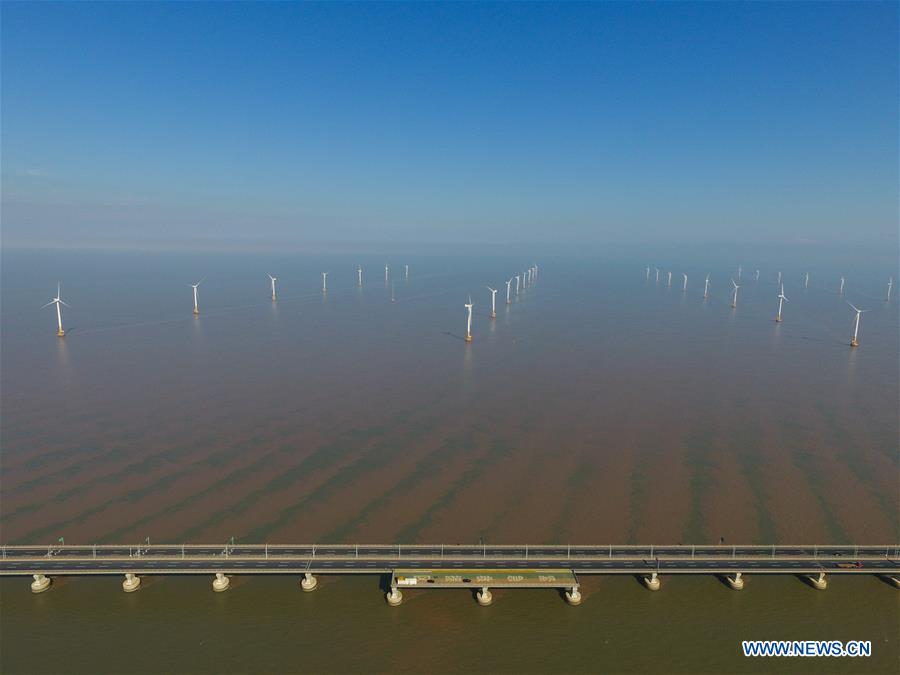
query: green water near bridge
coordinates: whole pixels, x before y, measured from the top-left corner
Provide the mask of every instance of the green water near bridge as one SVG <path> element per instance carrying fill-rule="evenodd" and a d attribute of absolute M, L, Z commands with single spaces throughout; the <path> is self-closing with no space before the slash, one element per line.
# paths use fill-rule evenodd
<path fill-rule="evenodd" d="M 662 591 L 648 592 L 632 577 L 581 577 L 584 600 L 580 607 L 568 607 L 556 590 L 495 590 L 493 606 L 480 608 L 467 590 L 404 590 L 404 603 L 396 609 L 386 605 L 383 594 L 385 579 L 373 576 L 320 577 L 317 591 L 302 593 L 296 576 L 234 578 L 227 593 L 212 593 L 209 576 L 145 578 L 139 593 L 123 594 L 119 577 L 55 579 L 51 591 L 33 596 L 25 578 L 0 579 L 0 630 L 3 636 L 0 670 L 5 673 L 226 673 L 249 672 L 337 673 L 558 672 L 564 673 L 635 672 L 707 673 L 779 672 L 896 673 L 900 655 L 897 627 L 900 620 L 900 593 L 875 577 L 831 578 L 827 592 L 815 591 L 792 576 L 748 577 L 745 591 L 731 591 L 714 577 L 664 577 Z M 741 639 L 872 640 L 871 658 L 746 659 L 741 654 Z"/>

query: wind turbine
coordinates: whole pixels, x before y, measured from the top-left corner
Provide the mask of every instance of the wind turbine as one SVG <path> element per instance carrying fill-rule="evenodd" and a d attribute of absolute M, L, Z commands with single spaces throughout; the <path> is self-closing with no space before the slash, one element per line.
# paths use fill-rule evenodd
<path fill-rule="evenodd" d="M 779 271 L 778 274 L 777 283 L 780 284 L 781 284 L 782 280 L 782 272 Z"/>
<path fill-rule="evenodd" d="M 472 312 L 473 304 L 470 296 L 469 295 L 468 302 L 464 305 L 467 310 L 467 324 L 465 340 L 467 342 L 472 342 L 471 324 L 472 326 Z"/>
<path fill-rule="evenodd" d="M 65 334 L 62 323 L 60 305 L 64 305 L 70 307 L 68 304 L 61 300 L 61 287 L 59 282 L 56 296 L 52 300 L 40 308 L 42 309 L 54 304 L 56 308 L 58 323 L 58 328 L 57 335 L 62 338 Z"/>
<path fill-rule="evenodd" d="M 704 289 L 704 293 L 703 297 L 704 299 L 708 299 L 709 295 L 708 291 L 709 285 L 709 274 L 707 274 L 705 280 Z"/>
<path fill-rule="evenodd" d="M 327 293 L 327 276 L 330 272 L 322 272 L 322 276 L 323 284 L 322 289 L 323 293 Z"/>
<path fill-rule="evenodd" d="M 893 284 L 893 280 L 890 276 L 887 287 L 886 297 L 885 301 L 888 302 L 890 301 L 891 293 Z"/>
<path fill-rule="evenodd" d="M 389 271 L 389 267 L 386 263 L 385 268 L 385 283 L 389 282 L 388 281 Z"/>
<path fill-rule="evenodd" d="M 845 278 L 842 276 L 840 279 L 839 295 L 842 296 L 843 294 L 844 287 L 845 283 Z"/>
<path fill-rule="evenodd" d="M 756 269 L 755 273 L 755 277 L 754 281 L 758 281 L 759 279 L 760 274 L 760 270 L 758 269 Z"/>
<path fill-rule="evenodd" d="M 272 301 L 276 301 L 276 284 L 277 278 L 268 273 L 268 275 L 271 281 L 271 285 Z"/>
<path fill-rule="evenodd" d="M 808 287 L 809 277 L 809 272 L 805 273 L 804 286 L 805 289 L 809 288 Z"/>
<path fill-rule="evenodd" d="M 741 280 L 742 276 L 742 268 L 740 265 L 737 269 L 737 276 L 739 281 Z"/>
<path fill-rule="evenodd" d="M 409 273 L 409 265 L 407 264 L 404 265 L 405 269 L 404 276 L 408 281 Z"/>
<path fill-rule="evenodd" d="M 738 290 L 740 287 L 739 285 L 735 283 L 734 279 L 731 279 L 734 289 L 732 303 L 732 308 L 736 308 L 737 296 Z"/>
<path fill-rule="evenodd" d="M 659 283 L 659 278 L 660 270 L 659 268 L 655 268 L 656 278 L 656 283 Z"/>
<path fill-rule="evenodd" d="M 865 312 L 870 310 L 862 310 L 858 308 L 851 303 L 847 302 L 847 303 L 856 313 L 853 334 L 851 338 L 850 345 L 852 347 L 856 347 L 859 345 L 858 340 L 858 332 L 861 313 Z"/>
<path fill-rule="evenodd" d="M 671 271 L 668 272 L 667 287 L 671 287 L 672 273 Z"/>
<path fill-rule="evenodd" d="M 686 273 L 682 273 L 683 279 L 683 292 L 686 292 L 687 288 L 688 279 L 688 275 Z"/>
<path fill-rule="evenodd" d="M 646 267 L 646 280 L 649 281 L 650 273 L 650 266 Z"/>
<path fill-rule="evenodd" d="M 783 302 L 788 300 L 784 294 L 784 289 L 782 283 L 780 292 L 778 296 L 779 302 L 778 307 L 778 311 L 775 320 L 777 322 L 782 322 L 782 310 Z"/>
<path fill-rule="evenodd" d="M 515 277 L 516 281 L 516 295 L 520 294 L 519 293 L 520 279 L 520 275 L 516 275 Z"/>
<path fill-rule="evenodd" d="M 496 295 L 498 291 L 497 289 L 494 289 L 487 285 L 487 289 L 491 292 L 491 309 L 490 318 L 495 319 L 496 317 L 496 308 L 495 310 Z"/>
<path fill-rule="evenodd" d="M 511 277 L 506 283 L 506 304 L 510 304 L 511 303 L 510 294 L 512 279 Z"/>
<path fill-rule="evenodd" d="M 358 287 L 362 287 L 362 267 L 358 265 L 357 272 L 357 278 L 358 276 L 357 283 Z"/>
<path fill-rule="evenodd" d="M 392 279 L 391 284 L 391 303 L 395 303 L 394 283 Z"/>
<path fill-rule="evenodd" d="M 189 284 L 193 290 L 193 297 L 194 303 L 193 314 L 197 315 L 199 314 L 198 297 L 198 287 L 206 279 L 204 278 L 195 284 Z"/>

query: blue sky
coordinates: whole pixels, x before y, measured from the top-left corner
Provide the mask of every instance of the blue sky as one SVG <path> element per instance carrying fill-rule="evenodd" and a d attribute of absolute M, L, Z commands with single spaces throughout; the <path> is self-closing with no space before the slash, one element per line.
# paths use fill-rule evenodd
<path fill-rule="evenodd" d="M 320 4 L 2 3 L 2 233 L 4 245 L 215 245 L 222 242 L 302 245 L 314 242 L 497 242 L 592 244 L 651 241 L 848 242 L 897 245 L 898 173 L 898 4 L 888 3 Z"/>

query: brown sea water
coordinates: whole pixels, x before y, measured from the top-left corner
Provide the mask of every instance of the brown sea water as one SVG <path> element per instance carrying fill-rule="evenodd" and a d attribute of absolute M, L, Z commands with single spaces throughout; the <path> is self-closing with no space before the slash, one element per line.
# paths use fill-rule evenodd
<path fill-rule="evenodd" d="M 182 541 L 307 542 L 543 542 L 616 543 L 897 542 L 898 537 L 898 302 L 883 303 L 884 280 L 896 271 L 896 259 L 867 256 L 848 260 L 828 252 L 742 252 L 740 261 L 717 252 L 624 250 L 596 254 L 286 254 L 270 255 L 3 251 L 2 277 L 2 462 L 0 510 L 3 543 Z M 730 593 L 714 579 L 672 579 L 654 596 L 629 579 L 593 579 L 583 607 L 568 608 L 551 592 L 508 592 L 485 613 L 463 592 L 419 595 L 397 611 L 382 606 L 376 578 L 339 579 L 301 597 L 290 579 L 251 579 L 221 597 L 210 594 L 207 579 L 158 579 L 131 598 L 111 579 L 68 579 L 44 596 L 30 597 L 24 579 L 2 583 L 3 671 L 78 670 L 334 671 L 369 670 L 615 670 L 742 671 L 754 666 L 738 657 L 739 639 L 792 637 L 883 640 L 862 668 L 889 671 L 897 662 L 897 593 L 875 579 L 840 579 L 819 595 L 792 578 L 753 579 L 743 594 Z M 536 261 L 541 267 L 538 282 L 506 305 L 504 280 Z M 836 293 L 839 275 L 847 276 L 846 299 L 865 308 L 857 350 L 847 347 L 853 313 Z M 37 309 L 51 298 L 58 277 L 63 283 L 65 339 L 56 338 L 52 309 Z M 111 637 L 131 626 L 141 644 L 106 656 L 104 625 Z M 777 270 L 785 273 L 785 322 L 774 324 Z M 464 344 L 466 294 L 475 298 L 474 342 Z M 736 311 L 730 308 L 730 281 L 739 263 L 745 268 Z M 200 317 L 192 317 L 190 282 L 203 277 Z M 488 284 L 499 288 L 497 321 L 490 321 Z M 267 271 L 279 277 L 279 301 L 270 303 Z M 646 264 L 663 269 L 660 285 L 643 277 Z M 57 636 L 51 649 L 32 642 L 49 629 Z M 711 273 L 711 299 L 700 298 L 704 274 Z M 364 265 L 365 286 L 355 287 L 355 267 Z M 394 303 L 382 268 L 392 265 Z M 328 295 L 321 293 L 321 271 L 330 271 Z M 86 657 L 91 652 L 111 659 L 107 668 Z M 689 291 L 681 293 L 680 272 L 689 273 Z M 166 657 L 148 645 L 171 644 Z M 65 659 L 74 648 L 84 661 Z"/>

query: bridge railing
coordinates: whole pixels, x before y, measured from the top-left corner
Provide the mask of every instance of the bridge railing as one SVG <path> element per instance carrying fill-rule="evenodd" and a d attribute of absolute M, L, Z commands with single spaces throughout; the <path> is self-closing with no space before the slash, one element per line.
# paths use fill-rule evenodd
<path fill-rule="evenodd" d="M 212 558 L 232 556 L 246 558 L 362 558 L 374 559 L 416 557 L 473 559 L 482 558 L 555 559 L 592 558 L 606 557 L 619 559 L 752 558 L 858 558 L 900 558 L 900 545 L 832 545 L 828 544 L 796 545 L 668 545 L 487 544 L 473 545 L 449 544 L 241 544 L 230 542 L 226 544 L 152 544 L 148 541 L 137 545 L 119 544 L 59 544 L 44 546 L 18 545 L 0 546 L 1 558 L 48 557 L 133 558 L 137 557 L 170 558 Z"/>

